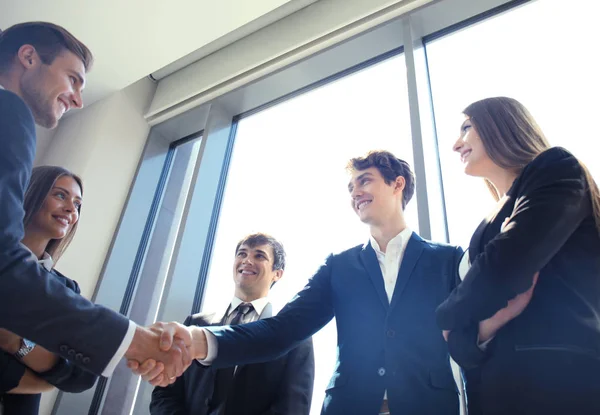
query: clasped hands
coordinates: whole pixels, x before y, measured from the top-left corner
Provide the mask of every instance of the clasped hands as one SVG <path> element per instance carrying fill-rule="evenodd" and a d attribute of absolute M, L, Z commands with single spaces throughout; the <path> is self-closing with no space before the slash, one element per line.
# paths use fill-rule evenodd
<path fill-rule="evenodd" d="M 194 359 L 205 359 L 207 352 L 207 346 L 206 337 L 203 330 L 195 326 L 188 327 L 176 322 L 166 323 L 158 322 L 147 328 L 138 326 L 131 345 L 125 355 L 127 365 L 134 373 L 142 376 L 142 378 L 154 386 L 164 387 L 175 382 L 191 364 Z"/>
<path fill-rule="evenodd" d="M 533 292 L 538 280 L 539 272 L 537 272 L 533 277 L 532 285 L 528 290 L 518 295 L 514 298 L 508 301 L 507 306 L 497 312 L 491 317 L 485 320 L 479 322 L 479 331 L 478 338 L 479 342 L 484 342 L 495 336 L 498 330 L 522 313 L 528 305 L 532 298 Z M 451 330 L 443 330 L 443 337 L 447 342 Z"/>

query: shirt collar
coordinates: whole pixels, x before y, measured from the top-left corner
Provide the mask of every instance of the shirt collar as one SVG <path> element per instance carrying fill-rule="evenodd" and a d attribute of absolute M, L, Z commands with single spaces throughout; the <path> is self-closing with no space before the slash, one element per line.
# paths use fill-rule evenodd
<path fill-rule="evenodd" d="M 412 230 L 407 227 L 388 242 L 386 251 L 396 248 L 402 248 L 406 246 L 412 234 Z M 375 251 L 375 252 L 380 254 L 385 255 L 381 250 L 375 238 L 371 234 L 370 239 L 371 245 Z"/>
<path fill-rule="evenodd" d="M 54 267 L 54 262 L 51 256 L 46 252 L 44 252 L 42 258 L 38 259 L 32 251 L 25 245 L 21 243 L 21 247 L 22 246 L 30 252 L 33 257 L 37 260 L 38 264 L 48 271 L 52 271 Z"/>
<path fill-rule="evenodd" d="M 52 270 L 54 266 L 54 262 L 51 256 L 46 252 L 44 252 L 42 259 L 38 260 L 38 263 L 42 266 L 48 271 L 52 271 Z"/>
<path fill-rule="evenodd" d="M 254 309 L 259 316 L 261 315 L 264 309 L 269 302 L 268 297 L 264 297 L 250 302 L 253 305 Z M 234 297 L 227 313 L 228 316 L 244 301 L 236 297 Z"/>
<path fill-rule="evenodd" d="M 0 89 L 4 90 L 5 89 L 0 83 Z"/>

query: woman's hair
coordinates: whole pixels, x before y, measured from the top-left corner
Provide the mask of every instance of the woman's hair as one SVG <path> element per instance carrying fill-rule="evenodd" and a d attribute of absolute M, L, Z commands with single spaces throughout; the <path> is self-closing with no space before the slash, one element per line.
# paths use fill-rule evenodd
<path fill-rule="evenodd" d="M 24 208 L 25 212 L 24 223 L 25 230 L 43 205 L 46 198 L 50 193 L 58 179 L 64 176 L 72 177 L 78 184 L 83 195 L 82 180 L 76 175 L 64 168 L 57 166 L 40 166 L 33 169 L 30 181 L 24 199 Z M 65 237 L 61 239 L 52 239 L 44 249 L 52 258 L 55 264 L 62 255 L 69 245 L 75 234 L 78 223 L 77 221 L 69 230 Z M 79 213 L 81 208 L 78 207 Z"/>
<path fill-rule="evenodd" d="M 506 97 L 494 97 L 481 100 L 470 104 L 463 112 L 470 120 L 481 140 L 487 154 L 496 165 L 519 174 L 525 166 L 541 153 L 550 148 L 550 144 L 528 110 L 517 100 Z M 600 233 L 600 194 L 598 187 L 586 166 L 578 160 L 585 174 L 592 202 L 594 219 Z M 499 200 L 500 196 L 496 188 L 489 180 L 485 179 L 486 184 L 495 199 Z"/>

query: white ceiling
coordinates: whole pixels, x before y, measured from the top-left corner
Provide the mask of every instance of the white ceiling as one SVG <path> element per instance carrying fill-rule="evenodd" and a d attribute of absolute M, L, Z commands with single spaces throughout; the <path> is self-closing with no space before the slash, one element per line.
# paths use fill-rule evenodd
<path fill-rule="evenodd" d="M 124 88 L 138 80 L 182 58 L 184 64 L 201 57 L 283 17 L 316 0 L 100 0 L 0 0 L 0 28 L 4 29 L 16 23 L 37 20 L 49 21 L 64 26 L 89 47 L 95 56 L 95 64 L 88 76 L 88 83 L 84 96 L 86 105 Z M 168 67 L 177 69 L 183 64 Z"/>

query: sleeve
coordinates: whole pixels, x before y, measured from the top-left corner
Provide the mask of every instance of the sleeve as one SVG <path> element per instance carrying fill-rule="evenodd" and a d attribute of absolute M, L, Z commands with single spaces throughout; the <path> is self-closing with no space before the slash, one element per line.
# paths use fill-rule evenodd
<path fill-rule="evenodd" d="M 438 324 L 442 329 L 449 330 L 470 326 L 488 318 L 507 305 L 508 301 L 531 287 L 534 274 L 542 269 L 561 248 L 566 241 L 591 212 L 591 202 L 583 169 L 575 157 L 563 149 L 553 148 L 539 156 L 525 168 L 520 177 L 520 191 L 516 196 L 514 208 L 507 224 L 499 234 L 487 243 L 482 253 L 476 257 L 463 281 L 437 309 Z"/>
<path fill-rule="evenodd" d="M 0 326 L 41 345 L 45 348 L 66 358 L 70 349 L 83 355 L 81 365 L 93 372 L 100 374 L 118 349 L 128 328 L 128 320 L 122 315 L 92 303 L 71 291 L 38 265 L 36 260 L 20 243 L 23 236 L 23 198 L 29 179 L 35 151 L 35 134 L 33 118 L 30 111 L 19 97 L 7 91 L 0 91 L 0 182 Z"/>
<path fill-rule="evenodd" d="M 218 342 L 218 353 L 212 365 L 216 368 L 228 367 L 241 364 L 260 363 L 276 359 L 292 350 L 319 330 L 334 317 L 334 311 L 331 290 L 331 283 L 332 263 L 335 257 L 329 256 L 326 262 L 309 281 L 307 285 L 279 312 L 277 316 L 242 325 L 218 327 L 205 327 L 214 334 Z"/>
<path fill-rule="evenodd" d="M 186 407 L 184 375 L 179 377 L 174 383 L 165 387 L 155 387 L 152 393 L 150 405 L 150 415 L 187 415 L 188 413 Z M 191 316 L 188 316 L 184 322 L 185 327 L 191 325 Z"/>
<path fill-rule="evenodd" d="M 8 392 L 18 386 L 21 379 L 25 373 L 26 367 L 10 354 L 0 350 L 0 394 Z"/>
<path fill-rule="evenodd" d="M 59 389 L 65 392 L 75 393 L 79 393 L 92 388 L 95 384 L 98 376 L 79 367 L 72 362 L 64 358 L 60 358 L 56 365 L 48 371 L 41 373 L 36 373 L 37 376 Z"/>
<path fill-rule="evenodd" d="M 274 401 L 268 411 L 262 415 L 283 415 L 287 414 L 304 415 L 309 415 L 311 406 L 315 371 L 315 364 L 312 337 L 288 353 L 285 372 L 280 389 Z"/>

